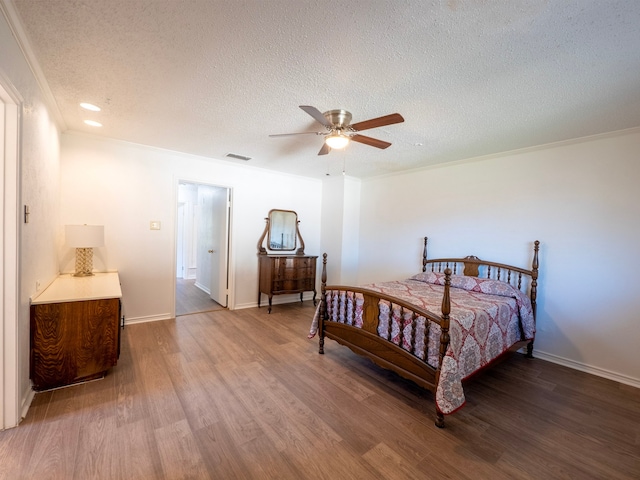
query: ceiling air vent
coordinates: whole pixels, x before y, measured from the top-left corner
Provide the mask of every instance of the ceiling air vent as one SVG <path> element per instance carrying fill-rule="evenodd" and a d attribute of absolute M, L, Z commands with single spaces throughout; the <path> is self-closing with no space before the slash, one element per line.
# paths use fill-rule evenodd
<path fill-rule="evenodd" d="M 241 155 L 233 153 L 228 153 L 227 152 L 226 157 L 240 160 L 247 161 L 251 160 L 251 157 Z"/>

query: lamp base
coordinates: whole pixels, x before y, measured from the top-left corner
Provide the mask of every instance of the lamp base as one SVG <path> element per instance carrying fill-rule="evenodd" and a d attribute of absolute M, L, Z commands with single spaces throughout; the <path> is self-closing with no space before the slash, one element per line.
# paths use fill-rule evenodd
<path fill-rule="evenodd" d="M 73 276 L 78 277 L 93 276 L 93 248 L 76 248 L 75 271 Z"/>

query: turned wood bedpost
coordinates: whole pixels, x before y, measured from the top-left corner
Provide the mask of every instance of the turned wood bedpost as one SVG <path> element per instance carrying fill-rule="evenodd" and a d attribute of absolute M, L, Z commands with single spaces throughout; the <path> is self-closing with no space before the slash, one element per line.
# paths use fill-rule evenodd
<path fill-rule="evenodd" d="M 423 267 L 422 268 L 422 272 L 424 272 L 426 271 L 427 259 L 427 247 L 428 237 L 425 236 L 424 239 L 424 243 L 423 256 L 422 263 Z"/>
<path fill-rule="evenodd" d="M 326 307 L 326 288 L 327 274 L 326 269 L 327 257 L 327 253 L 323 253 L 323 258 L 321 278 L 321 298 L 318 322 L 319 346 L 319 354 L 324 354 L 324 322 L 327 314 Z"/>
<path fill-rule="evenodd" d="M 438 368 L 436 372 L 434 397 L 436 396 L 439 379 L 442 366 L 450 340 L 449 330 L 450 324 L 450 317 L 449 317 L 451 308 L 450 301 L 450 289 L 452 269 L 446 268 L 444 272 L 445 274 L 445 281 L 442 305 L 442 316 L 439 355 L 439 359 Z M 444 428 L 444 416 L 438 409 L 436 404 L 436 418 L 435 425 L 440 428 Z"/>
<path fill-rule="evenodd" d="M 535 322 L 536 317 L 537 307 L 536 303 L 537 295 L 537 285 L 539 262 L 539 245 L 540 243 L 537 239 L 534 243 L 534 255 L 532 263 L 530 294 L 533 315 Z M 527 345 L 527 350 L 526 357 L 533 358 L 533 345 L 534 341 L 532 339 Z"/>

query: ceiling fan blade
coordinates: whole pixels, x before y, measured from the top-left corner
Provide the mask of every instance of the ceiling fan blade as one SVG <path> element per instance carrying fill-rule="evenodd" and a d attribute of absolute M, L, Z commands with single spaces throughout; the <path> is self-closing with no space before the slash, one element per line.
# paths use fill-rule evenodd
<path fill-rule="evenodd" d="M 301 105 L 299 107 L 311 116 L 317 121 L 323 125 L 330 128 L 332 125 L 324 116 L 318 109 L 312 106 Z"/>
<path fill-rule="evenodd" d="M 270 134 L 269 137 L 278 137 L 287 136 L 304 135 L 308 135 L 312 134 L 317 135 L 323 135 L 326 133 L 324 132 L 299 132 L 297 133 L 274 134 Z"/>
<path fill-rule="evenodd" d="M 377 139 L 366 136 L 356 134 L 350 137 L 352 141 L 353 141 L 371 146 L 382 149 L 385 149 L 391 145 L 391 143 Z"/>
<path fill-rule="evenodd" d="M 331 150 L 331 148 L 325 143 L 323 143 L 323 145 L 318 154 L 319 155 L 324 155 L 328 154 Z"/>
<path fill-rule="evenodd" d="M 356 123 L 350 126 L 356 131 L 360 131 L 383 126 L 404 122 L 404 118 L 398 113 L 396 113 Z"/>

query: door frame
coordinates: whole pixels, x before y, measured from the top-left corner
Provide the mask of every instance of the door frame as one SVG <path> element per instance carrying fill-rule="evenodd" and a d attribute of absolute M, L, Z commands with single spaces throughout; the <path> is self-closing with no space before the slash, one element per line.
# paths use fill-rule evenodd
<path fill-rule="evenodd" d="M 201 180 L 196 180 L 183 177 L 175 178 L 174 187 L 174 236 L 173 267 L 173 305 L 172 312 L 174 319 L 176 315 L 177 262 L 178 234 L 179 185 L 183 183 L 228 189 L 229 212 L 227 222 L 228 241 L 227 242 L 227 271 L 228 295 L 227 310 L 235 310 L 234 271 L 233 265 L 234 261 L 233 252 L 232 232 L 233 226 L 233 188 L 228 185 L 204 182 Z"/>
<path fill-rule="evenodd" d="M 19 211 L 20 193 L 20 164 L 21 110 L 22 100 L 19 94 L 0 72 L 0 149 L 3 162 L 3 169 L 0 173 L 0 188 L 2 196 L 0 207 L 2 218 L 0 225 L 0 248 L 2 276 L 0 278 L 0 304 L 2 312 L 2 323 L 0 327 L 0 344 L 2 351 L 0 358 L 0 430 L 17 426 L 21 417 L 19 393 L 19 320 L 20 250 L 19 245 L 20 215 Z"/>

